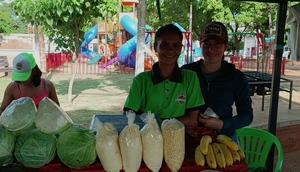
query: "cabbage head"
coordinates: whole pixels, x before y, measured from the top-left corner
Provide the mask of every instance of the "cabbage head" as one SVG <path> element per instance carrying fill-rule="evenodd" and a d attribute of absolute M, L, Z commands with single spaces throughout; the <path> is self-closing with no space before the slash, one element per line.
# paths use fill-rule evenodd
<path fill-rule="evenodd" d="M 12 162 L 13 157 L 13 153 L 15 146 L 16 136 L 11 132 L 7 130 L 7 129 L 0 125 L 0 166 L 8 164 Z"/>
<path fill-rule="evenodd" d="M 9 105 L 2 113 L 0 117 L 0 124 L 4 126 L 7 130 L 17 132 L 26 130 L 26 131 L 30 128 L 35 127 L 35 117 L 37 109 L 32 99 L 28 97 L 24 97 L 16 100 L 13 100 Z"/>
<path fill-rule="evenodd" d="M 33 129 L 21 135 L 17 139 L 16 143 L 15 152 L 15 156 L 17 161 L 22 164 L 26 167 L 33 168 L 39 168 L 49 163 L 53 160 L 56 155 L 56 148 L 57 140 L 55 136 L 53 135 L 44 133 L 37 129 Z"/>
<path fill-rule="evenodd" d="M 40 103 L 36 115 L 35 121 L 36 127 L 42 131 L 43 132 L 49 134 L 59 134 L 61 133 L 71 126 L 73 123 L 70 117 L 62 110 L 60 106 L 59 106 L 53 101 L 49 98 L 45 97 Z"/>
<path fill-rule="evenodd" d="M 58 156 L 63 163 L 69 167 L 73 169 L 78 169 L 89 166 L 95 162 L 97 155 L 96 156 L 95 143 L 95 134 L 90 130 L 85 128 L 78 125 L 72 125 L 71 127 L 66 130 L 58 137 L 57 146 L 57 152 Z"/>

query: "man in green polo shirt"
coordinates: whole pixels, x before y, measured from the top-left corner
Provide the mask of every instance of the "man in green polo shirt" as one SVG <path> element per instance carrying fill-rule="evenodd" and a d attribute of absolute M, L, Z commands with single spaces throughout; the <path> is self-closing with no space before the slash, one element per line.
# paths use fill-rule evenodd
<path fill-rule="evenodd" d="M 177 60 L 183 48 L 182 42 L 183 36 L 179 28 L 172 24 L 167 24 L 169 25 L 162 26 L 156 33 L 155 37 L 154 48 L 158 57 L 158 61 L 152 66 L 152 70 L 138 74 L 133 80 L 130 91 L 124 106 L 124 112 L 128 110 L 132 110 L 139 114 L 150 111 L 160 117 L 160 119 L 175 118 L 182 122 L 187 128 L 195 128 L 198 124 L 199 107 L 204 104 L 204 101 L 197 76 L 193 71 L 181 69 L 178 67 Z M 189 133 L 190 135 L 194 134 Z"/>

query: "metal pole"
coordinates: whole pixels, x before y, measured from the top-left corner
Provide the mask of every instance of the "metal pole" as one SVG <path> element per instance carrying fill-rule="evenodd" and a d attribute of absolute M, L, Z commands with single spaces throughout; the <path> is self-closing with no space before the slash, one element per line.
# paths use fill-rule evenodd
<path fill-rule="evenodd" d="M 137 43 L 136 58 L 135 71 L 135 75 L 140 74 L 138 73 L 144 72 L 144 68 L 145 52 L 145 34 L 146 16 L 146 0 L 139 0 L 138 15 L 138 26 Z"/>
<path fill-rule="evenodd" d="M 282 56 L 284 44 L 284 39 L 285 25 L 287 9 L 287 1 L 281 1 L 279 4 L 277 18 L 277 26 L 276 33 L 277 31 L 275 50 L 275 55 L 273 68 L 271 90 L 269 118 L 268 127 L 268 131 L 273 134 L 276 135 L 277 116 L 278 110 L 279 89 L 280 85 L 281 71 Z M 274 145 L 273 145 L 268 156 L 268 159 L 266 164 L 268 171 L 268 172 L 272 172 L 273 171 L 274 151 Z"/>
<path fill-rule="evenodd" d="M 192 17 L 193 19 L 192 14 L 192 10 L 193 10 L 192 6 L 192 2 L 190 5 L 189 20 L 189 31 L 190 33 L 188 39 L 190 40 L 188 40 L 190 44 L 190 47 L 188 47 L 189 49 L 188 53 L 189 63 L 192 63 L 193 62 L 192 57 L 192 49 L 193 45 L 192 38 Z"/>

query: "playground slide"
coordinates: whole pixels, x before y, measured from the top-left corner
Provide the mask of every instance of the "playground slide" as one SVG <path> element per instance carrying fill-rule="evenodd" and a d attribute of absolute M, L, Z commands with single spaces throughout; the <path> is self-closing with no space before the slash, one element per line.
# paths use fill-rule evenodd
<path fill-rule="evenodd" d="M 118 57 L 114 57 L 114 58 L 110 60 L 106 63 L 101 64 L 100 67 L 101 68 L 105 68 L 110 65 L 118 61 Z"/>
<path fill-rule="evenodd" d="M 133 37 L 129 40 L 123 45 L 121 47 L 118 53 L 118 59 L 121 64 L 134 68 L 135 68 L 135 55 L 133 55 L 136 50 L 137 40 L 137 28 L 138 26 L 136 21 L 129 16 L 128 15 L 124 15 L 121 19 L 121 24 L 125 30 L 135 37 Z M 145 39 L 146 44 L 150 41 L 151 37 L 146 35 L 146 41 Z M 151 30 L 151 28 L 150 27 L 146 27 L 146 30 Z"/>
<path fill-rule="evenodd" d="M 84 41 L 81 45 L 81 54 L 85 57 L 91 60 L 87 63 L 90 65 L 97 63 L 98 61 L 102 59 L 103 55 L 104 54 L 98 54 L 92 51 L 85 47 L 97 36 L 98 32 L 98 27 L 99 26 L 95 25 L 86 32 L 84 36 Z"/>

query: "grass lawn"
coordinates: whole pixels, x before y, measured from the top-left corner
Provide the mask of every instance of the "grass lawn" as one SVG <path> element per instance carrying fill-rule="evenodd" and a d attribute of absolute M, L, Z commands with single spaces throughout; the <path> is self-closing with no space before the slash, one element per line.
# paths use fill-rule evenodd
<path fill-rule="evenodd" d="M 71 75 L 65 74 L 51 74 L 46 77 L 54 83 L 60 103 L 62 109 L 73 119 L 74 123 L 87 127 L 90 125 L 93 115 L 98 114 L 122 114 L 122 109 L 128 93 L 134 74 L 117 74 L 95 75 L 77 75 L 74 82 L 73 89 L 73 99 L 72 103 L 68 103 L 68 88 Z M 11 81 L 11 77 L 0 77 L 0 101 L 2 102 L 4 91 L 6 87 Z"/>

